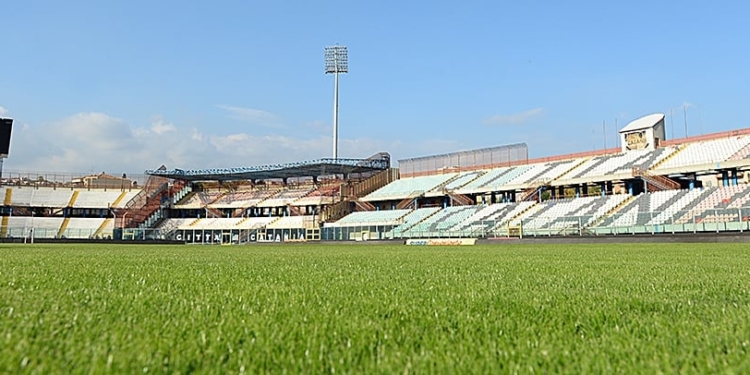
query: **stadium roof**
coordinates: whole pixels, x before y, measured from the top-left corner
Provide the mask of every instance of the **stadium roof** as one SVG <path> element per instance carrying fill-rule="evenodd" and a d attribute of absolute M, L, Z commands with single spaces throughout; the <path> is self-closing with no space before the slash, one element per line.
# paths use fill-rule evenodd
<path fill-rule="evenodd" d="M 146 170 L 144 174 L 188 181 L 222 181 L 245 180 L 259 180 L 336 175 L 340 174 L 363 173 L 388 169 L 390 165 L 390 155 L 386 153 L 380 153 L 367 159 L 321 159 L 294 163 L 249 167 L 225 168 L 186 170 L 178 169 L 168 170 L 164 169 L 152 170 Z"/>
<path fill-rule="evenodd" d="M 653 127 L 665 118 L 665 115 L 660 113 L 656 113 L 650 115 L 644 116 L 635 120 L 631 122 L 619 131 L 621 133 L 647 129 Z"/>

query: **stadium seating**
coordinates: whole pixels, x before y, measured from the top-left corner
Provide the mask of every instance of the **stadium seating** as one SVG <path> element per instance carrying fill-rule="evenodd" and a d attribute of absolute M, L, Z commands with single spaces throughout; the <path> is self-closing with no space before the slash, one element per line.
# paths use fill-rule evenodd
<path fill-rule="evenodd" d="M 407 198 L 416 192 L 423 193 L 432 190 L 445 183 L 458 175 L 455 173 L 426 176 L 399 179 L 377 190 L 362 198 L 363 201 L 386 200 L 395 200 Z"/>
<path fill-rule="evenodd" d="M 698 188 L 693 190 L 672 190 L 662 191 L 640 195 L 622 207 L 615 213 L 598 224 L 597 227 L 620 228 L 632 228 L 627 230 L 634 232 L 653 232 L 653 225 L 658 225 L 674 219 L 679 213 L 679 211 L 684 210 L 693 202 L 706 192 Z M 597 231 L 603 233 L 608 232 Z"/>
<path fill-rule="evenodd" d="M 405 231 L 411 227 L 422 221 L 428 217 L 438 212 L 441 209 L 438 207 L 429 207 L 427 208 L 422 208 L 411 211 L 411 212 L 403 217 L 402 218 L 403 223 L 399 226 L 395 228 L 390 232 L 385 235 L 391 238 L 399 238 L 403 237 Z"/>
<path fill-rule="evenodd" d="M 507 185 L 513 185 L 530 184 L 539 181 L 543 181 L 547 182 L 553 180 L 573 167 L 581 161 L 577 159 L 568 160 L 548 163 L 539 163 L 530 165 L 525 171 L 514 178 L 506 182 Z"/>
<path fill-rule="evenodd" d="M 8 231 L 5 236 L 11 237 L 20 238 L 29 236 L 32 227 L 34 238 L 55 238 L 64 219 L 61 217 L 31 217 L 27 216 L 23 217 L 17 216 L 19 217 L 8 217 Z"/>
<path fill-rule="evenodd" d="M 228 193 L 215 200 L 207 206 L 220 209 L 225 208 L 235 209 L 236 208 L 245 208 L 255 206 L 265 199 L 278 192 L 275 190 L 254 190 L 250 191 L 237 191 Z"/>
<path fill-rule="evenodd" d="M 175 208 L 182 209 L 198 209 L 206 207 L 210 203 L 218 199 L 224 193 L 217 191 L 211 191 L 209 192 L 195 192 L 190 195 L 185 201 L 175 205 Z"/>
<path fill-rule="evenodd" d="M 334 223 L 327 224 L 327 226 L 335 226 L 340 227 L 353 226 L 386 225 L 397 225 L 401 223 L 400 219 L 409 213 L 411 210 L 383 210 L 381 211 L 368 211 L 354 212 Z"/>
<path fill-rule="evenodd" d="M 632 169 L 636 167 L 646 169 L 657 163 L 669 155 L 674 150 L 666 149 L 658 149 L 654 151 L 640 150 L 608 155 L 604 155 L 593 158 L 584 163 L 569 174 L 565 178 L 582 178 L 603 177 L 609 175 L 630 174 Z"/>
<path fill-rule="evenodd" d="M 105 223 L 106 218 L 70 218 L 65 229 L 62 233 L 62 236 L 66 238 L 90 238 L 94 236 L 99 228 Z M 111 236 L 113 224 L 111 220 L 109 220 L 110 228 L 106 228 Z"/>
<path fill-rule="evenodd" d="M 106 191 L 102 190 L 78 190 L 78 194 L 73 205 L 74 208 L 105 208 L 109 207 L 116 208 L 122 208 L 134 197 L 138 194 L 138 190 L 128 191 L 124 192 L 113 190 Z"/>
<path fill-rule="evenodd" d="M 745 149 L 750 143 L 750 136 L 735 136 L 731 137 L 723 138 L 700 142 L 690 143 L 678 146 L 681 150 L 656 168 L 657 171 L 673 168 L 714 163 L 725 161 L 734 156 L 741 150 Z"/>
<path fill-rule="evenodd" d="M 310 215 L 304 216 L 290 216 L 277 218 L 266 226 L 267 229 L 291 229 L 306 228 L 310 228 L 314 226 L 314 217 Z"/>
<path fill-rule="evenodd" d="M 745 198 L 750 198 L 750 185 L 732 186 L 707 189 L 707 194 L 704 194 L 698 202 L 681 216 L 675 220 L 675 223 L 682 224 L 707 221 L 710 222 L 722 221 L 729 218 L 727 215 L 739 215 L 739 211 L 733 209 L 741 208 Z M 731 210 L 731 214 L 726 211 Z"/>
<path fill-rule="evenodd" d="M 440 237 L 453 236 L 458 236 L 462 233 L 456 233 L 450 232 L 450 229 L 462 222 L 480 210 L 482 206 L 455 206 L 448 207 L 439 211 L 435 214 L 419 222 L 412 226 L 400 231 L 401 235 L 412 238 Z"/>
<path fill-rule="evenodd" d="M 310 192 L 306 195 L 292 202 L 291 204 L 297 206 L 314 206 L 333 203 L 335 198 L 338 194 L 340 190 L 340 185 L 332 185 L 330 186 L 320 187 Z"/>
<path fill-rule="evenodd" d="M 483 170 L 484 174 L 466 184 L 458 189 L 458 191 L 463 192 L 472 192 L 494 182 L 496 180 L 505 174 L 510 172 L 514 168 L 497 168 L 484 171 Z"/>
<path fill-rule="evenodd" d="M 461 187 L 465 185 L 471 181 L 476 179 L 485 173 L 485 171 L 472 171 L 470 172 L 465 172 L 461 173 L 453 179 L 451 180 L 443 186 L 439 186 L 438 190 L 454 190 Z"/>
<path fill-rule="evenodd" d="M 292 203 L 302 197 L 310 193 L 313 189 L 290 189 L 288 190 L 282 190 L 271 196 L 271 197 L 256 204 L 257 207 L 282 207 Z"/>
<path fill-rule="evenodd" d="M 583 228 L 600 217 L 619 204 L 628 199 L 629 195 L 612 195 L 608 196 L 588 197 L 570 199 L 552 200 L 540 203 L 540 209 L 518 219 L 518 223 L 523 227 L 524 233 L 537 233 L 546 231 L 546 234 L 566 234 L 579 232 Z"/>

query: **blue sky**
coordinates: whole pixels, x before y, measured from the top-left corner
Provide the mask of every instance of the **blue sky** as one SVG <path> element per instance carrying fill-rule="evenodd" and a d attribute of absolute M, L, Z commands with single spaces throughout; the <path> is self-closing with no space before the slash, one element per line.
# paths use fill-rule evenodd
<path fill-rule="evenodd" d="M 689 135 L 748 127 L 743 111 L 750 100 L 749 2 L 650 1 L 402 2 L 216 1 L 212 2 L 144 1 L 24 1 L 2 6 L 0 82 L 0 114 L 16 119 L 11 151 L 5 170 L 138 172 L 161 165 L 183 168 L 226 167 L 306 160 L 331 156 L 333 77 L 323 73 L 323 48 L 338 43 L 349 47 L 350 73 L 340 78 L 340 157 L 365 158 L 378 151 L 389 151 L 395 159 L 522 142 L 527 142 L 532 158 L 604 147 L 603 120 L 607 123 L 607 146 L 616 145 L 616 128 L 640 116 L 656 112 L 676 114 L 667 124 L 668 137 L 685 136 L 683 111 L 686 107 Z"/>

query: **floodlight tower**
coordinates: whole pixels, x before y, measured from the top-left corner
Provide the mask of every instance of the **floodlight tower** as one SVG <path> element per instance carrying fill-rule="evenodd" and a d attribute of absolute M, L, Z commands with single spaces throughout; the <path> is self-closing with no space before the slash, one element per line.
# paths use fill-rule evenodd
<path fill-rule="evenodd" d="M 334 74 L 334 98 L 333 121 L 333 159 L 338 159 L 338 77 L 339 73 L 348 73 L 348 52 L 346 46 L 335 45 L 325 47 L 325 74 Z"/>

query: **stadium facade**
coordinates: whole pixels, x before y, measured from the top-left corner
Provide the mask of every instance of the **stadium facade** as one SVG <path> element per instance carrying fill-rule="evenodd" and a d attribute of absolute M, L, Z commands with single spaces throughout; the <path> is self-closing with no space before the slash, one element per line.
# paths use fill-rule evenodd
<path fill-rule="evenodd" d="M 165 239 L 209 244 L 328 240 L 349 241 L 426 238 L 475 238 L 521 236 L 604 236 L 608 235 L 750 231 L 750 128 L 675 140 L 665 140 L 664 114 L 654 114 L 635 120 L 620 130 L 620 146 L 611 149 L 531 159 L 525 144 L 520 144 L 401 160 L 398 169 L 391 167 L 390 156 L 384 152 L 365 159 L 325 159 L 281 165 L 203 170 L 161 169 L 145 171 L 149 177 L 142 185 L 108 183 L 102 188 L 59 183 L 41 185 L 32 181 L 4 181 L 1 231 L 1 238 L 108 238 L 132 240 Z"/>

